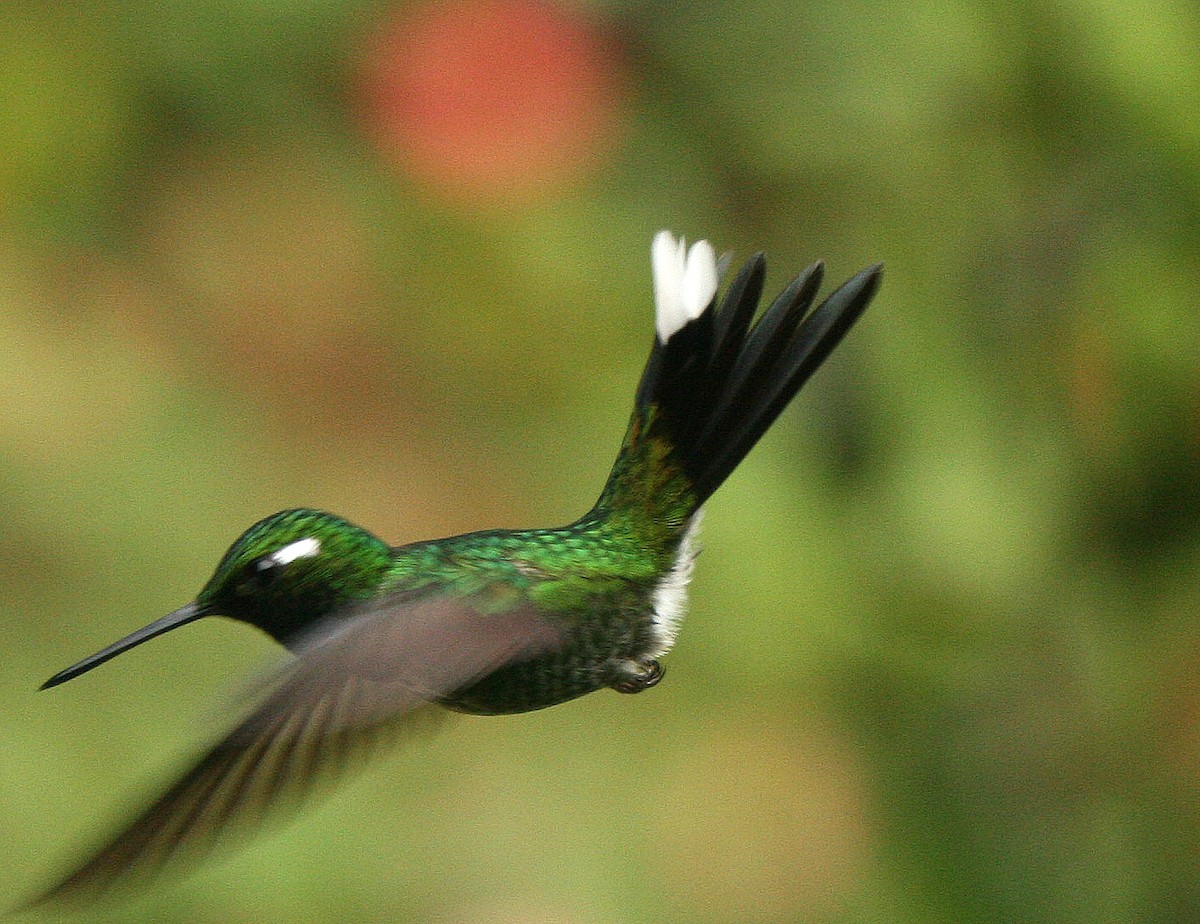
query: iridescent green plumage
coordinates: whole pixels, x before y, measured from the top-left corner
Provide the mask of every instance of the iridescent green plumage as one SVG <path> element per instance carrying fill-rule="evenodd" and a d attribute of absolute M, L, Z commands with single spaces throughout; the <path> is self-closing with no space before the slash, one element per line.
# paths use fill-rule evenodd
<path fill-rule="evenodd" d="M 203 846 L 240 819 L 304 790 L 309 781 L 338 766 L 363 743 L 435 703 L 463 712 L 494 714 L 544 708 L 606 687 L 629 693 L 648 689 L 662 677 L 658 661 L 673 644 L 694 555 L 691 540 L 702 504 L 719 487 L 870 302 L 879 284 L 879 267 L 862 271 L 806 316 L 821 281 L 820 264 L 804 272 L 751 324 L 763 285 L 764 261 L 759 254 L 746 263 L 717 309 L 715 261 L 707 244 L 688 254 L 660 236 L 656 243 L 657 334 L 618 458 L 597 504 L 579 520 L 561 528 L 479 532 L 392 548 L 367 531 L 331 514 L 309 509 L 284 510 L 253 525 L 230 547 L 195 601 L 52 677 L 46 687 L 64 682 L 157 635 L 207 615 L 224 615 L 257 625 L 297 655 L 290 665 L 264 683 L 261 702 L 150 807 L 38 900 L 102 889 L 133 871 L 156 866 L 183 847 Z M 680 276 L 663 281 L 663 265 Z"/>

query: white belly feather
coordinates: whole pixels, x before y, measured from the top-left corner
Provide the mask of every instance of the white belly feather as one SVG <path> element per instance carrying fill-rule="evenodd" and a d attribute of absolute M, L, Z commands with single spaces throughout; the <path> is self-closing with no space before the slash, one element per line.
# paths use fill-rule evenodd
<path fill-rule="evenodd" d="M 695 540 L 699 529 L 703 511 L 699 509 L 690 519 L 671 568 L 660 580 L 653 593 L 653 621 L 657 646 L 645 656 L 649 658 L 657 658 L 667 653 L 674 643 L 686 609 L 687 587 L 693 574 L 695 559 L 699 550 Z"/>

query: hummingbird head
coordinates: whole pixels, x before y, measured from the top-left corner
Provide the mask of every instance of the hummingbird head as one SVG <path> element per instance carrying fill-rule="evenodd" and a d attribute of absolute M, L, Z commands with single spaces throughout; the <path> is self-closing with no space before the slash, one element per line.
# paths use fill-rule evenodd
<path fill-rule="evenodd" d="M 227 551 L 194 604 L 206 614 L 219 614 L 251 623 L 282 642 L 305 627 L 345 605 L 370 596 L 376 590 L 391 561 L 391 549 L 374 535 L 339 517 L 316 510 L 296 509 L 275 514 L 249 527 Z"/>
<path fill-rule="evenodd" d="M 312 509 L 293 509 L 274 514 L 249 527 L 224 554 L 211 578 L 193 601 L 55 675 L 43 685 L 43 689 L 60 684 L 145 641 L 204 616 L 222 615 L 253 624 L 283 643 L 314 622 L 354 602 L 373 595 L 391 563 L 391 548 L 371 533 L 339 517 Z"/>

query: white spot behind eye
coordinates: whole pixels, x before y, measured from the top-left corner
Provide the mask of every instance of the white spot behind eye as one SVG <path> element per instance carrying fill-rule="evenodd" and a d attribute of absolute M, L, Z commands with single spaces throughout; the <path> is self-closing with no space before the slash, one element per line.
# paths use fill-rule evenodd
<path fill-rule="evenodd" d="M 320 543 L 316 538 L 307 537 L 291 543 L 281 548 L 270 556 L 271 560 L 281 565 L 286 565 L 300 558 L 316 556 L 320 550 Z"/>

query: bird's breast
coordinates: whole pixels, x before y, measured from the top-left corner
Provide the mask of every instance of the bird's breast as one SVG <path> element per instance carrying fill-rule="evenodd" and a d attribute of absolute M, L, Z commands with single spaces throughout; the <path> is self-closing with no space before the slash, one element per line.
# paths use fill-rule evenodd
<path fill-rule="evenodd" d="M 442 704 L 458 711 L 476 714 L 500 714 L 532 711 L 561 703 L 609 686 L 614 672 L 614 666 L 651 657 L 662 645 L 655 617 L 653 587 L 593 603 L 582 612 L 556 617 L 564 628 L 564 642 L 553 650 L 504 666 L 441 700 Z"/>

